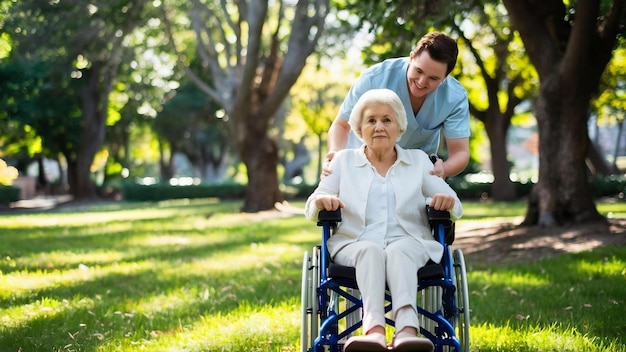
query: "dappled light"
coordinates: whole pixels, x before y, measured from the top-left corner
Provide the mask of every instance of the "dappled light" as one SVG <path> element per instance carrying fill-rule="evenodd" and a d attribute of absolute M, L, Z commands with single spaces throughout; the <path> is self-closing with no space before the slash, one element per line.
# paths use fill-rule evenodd
<path fill-rule="evenodd" d="M 520 273 L 516 271 L 501 270 L 496 272 L 478 272 L 472 275 L 472 278 L 477 280 L 473 282 L 473 286 L 479 291 L 485 291 L 493 285 L 504 286 L 510 288 L 510 292 L 514 293 L 516 288 L 525 287 L 544 287 L 551 284 L 552 278 L 547 277 L 541 273 L 537 275 L 528 273 Z M 475 287 L 480 285 L 482 287 Z"/>
<path fill-rule="evenodd" d="M 452 91 L 412 96 L 400 79 L 396 89 L 408 103 L 409 122 L 422 131 L 403 135 L 415 140 L 414 148 L 424 148 L 418 135 L 434 132 L 431 147 L 448 168 L 469 155 L 469 163 L 445 178 L 464 204 L 464 216 L 456 222 L 454 248 L 462 249 L 467 266 L 471 308 L 471 346 L 473 351 L 580 351 L 603 352 L 626 351 L 626 102 L 625 0 L 384 1 L 281 0 L 271 1 L 58 0 L 0 1 L 0 351 L 192 352 L 217 351 L 300 352 L 300 307 L 302 256 L 320 242 L 319 227 L 303 218 L 303 200 L 320 181 L 325 156 L 345 147 L 328 132 L 345 98 L 370 85 L 357 80 L 369 65 L 410 54 L 422 34 L 435 30 L 450 36 L 458 57 L 437 85 L 459 88 L 458 102 Z M 450 110 L 450 118 L 428 127 L 439 111 Z"/>
<path fill-rule="evenodd" d="M 0 345 L 43 350 L 52 346 L 107 351 L 135 351 L 139 350 L 203 352 L 223 349 L 237 351 L 298 351 L 300 323 L 300 288 L 302 255 L 320 241 L 318 226 L 293 212 L 268 211 L 253 214 L 237 212 L 240 202 L 217 202 L 213 199 L 191 201 L 185 200 L 145 204 L 119 203 L 72 207 L 53 212 L 14 214 L 0 219 L 0 230 L 3 246 L 0 261 Z M 458 222 L 456 244 L 470 253 L 466 257 L 472 317 L 471 335 L 474 348 L 491 351 L 522 347 L 520 351 L 559 350 L 565 345 L 577 350 L 601 346 L 621 346 L 615 326 L 599 321 L 599 317 L 619 321 L 618 311 L 625 305 L 622 285 L 599 285 L 603 282 L 622 282 L 626 276 L 623 247 L 600 247 L 593 252 L 535 260 L 522 256 L 492 264 L 480 243 L 500 249 L 507 242 L 511 251 L 533 253 L 537 248 L 527 246 L 518 234 L 504 235 L 516 227 L 501 225 L 516 218 L 524 207 L 510 206 L 499 220 L 480 220 L 480 214 L 491 211 L 492 206 L 465 203 L 472 220 Z M 562 233 L 563 240 L 581 240 L 580 234 L 572 229 Z M 616 213 L 622 213 L 621 208 L 609 208 Z M 39 340 L 27 338 L 39 334 Z"/>

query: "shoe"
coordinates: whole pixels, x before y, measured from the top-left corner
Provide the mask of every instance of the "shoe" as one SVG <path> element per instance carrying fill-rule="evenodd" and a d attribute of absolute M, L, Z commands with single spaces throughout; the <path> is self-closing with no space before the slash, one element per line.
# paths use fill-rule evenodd
<path fill-rule="evenodd" d="M 392 351 L 397 352 L 434 352 L 434 345 L 429 339 L 409 336 L 405 337 L 394 339 L 392 346 Z"/>
<path fill-rule="evenodd" d="M 386 343 L 385 335 L 378 333 L 372 333 L 372 334 L 361 336 L 354 336 L 349 338 L 344 346 L 344 352 L 386 352 L 388 351 Z"/>

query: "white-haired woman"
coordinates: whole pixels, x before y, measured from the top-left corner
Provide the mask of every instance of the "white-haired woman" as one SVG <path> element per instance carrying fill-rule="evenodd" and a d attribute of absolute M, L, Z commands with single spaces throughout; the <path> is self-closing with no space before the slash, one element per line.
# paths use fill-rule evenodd
<path fill-rule="evenodd" d="M 390 347 L 395 351 L 433 351 L 433 345 L 429 339 L 417 337 L 419 327 L 416 306 L 417 284 L 417 270 L 431 260 L 440 262 L 444 248 L 432 237 L 424 209 L 427 203 L 436 210 L 450 210 L 453 220 L 461 216 L 462 206 L 455 192 L 440 178 L 429 173 L 433 166 L 427 154 L 420 150 L 406 150 L 398 146 L 397 142 L 407 126 L 406 114 L 398 95 L 389 89 L 373 89 L 362 95 L 352 111 L 349 121 L 351 128 L 364 144 L 358 149 L 348 149 L 337 152 L 330 165 L 331 173 L 323 179 L 308 199 L 305 208 L 306 218 L 316 220 L 320 210 L 335 210 L 342 207 L 342 221 L 327 244 L 332 259 L 335 263 L 356 267 L 356 278 L 363 301 L 363 336 L 353 336 L 346 343 L 343 351 L 388 351 L 385 333 L 384 293 L 387 284 L 392 298 L 392 311 L 396 331 Z"/>

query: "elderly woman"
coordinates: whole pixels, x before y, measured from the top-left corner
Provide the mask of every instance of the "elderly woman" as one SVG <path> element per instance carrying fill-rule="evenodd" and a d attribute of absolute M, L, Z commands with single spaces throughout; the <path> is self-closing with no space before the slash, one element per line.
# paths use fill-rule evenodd
<path fill-rule="evenodd" d="M 440 262 L 443 252 L 442 244 L 433 239 L 424 209 L 426 204 L 438 210 L 449 210 L 453 219 L 461 217 L 462 206 L 455 192 L 440 178 L 429 173 L 433 166 L 428 156 L 422 150 L 405 150 L 396 144 L 406 128 L 407 121 L 402 102 L 394 92 L 388 89 L 372 89 L 361 96 L 349 118 L 350 127 L 364 143 L 359 149 L 348 149 L 337 152 L 330 165 L 331 173 L 323 179 L 306 202 L 305 214 L 308 219 L 315 220 L 320 210 L 335 210 L 342 207 L 342 222 L 328 242 L 329 254 L 335 263 L 355 267 L 357 281 L 363 300 L 363 336 L 353 336 L 346 343 L 343 351 L 388 351 L 385 333 L 384 298 L 386 283 L 392 297 L 392 312 L 395 323 L 395 333 L 391 346 L 394 351 L 432 351 L 434 347 L 430 340 L 417 337 L 419 326 L 416 307 L 417 283 L 417 270 L 431 260 Z"/>

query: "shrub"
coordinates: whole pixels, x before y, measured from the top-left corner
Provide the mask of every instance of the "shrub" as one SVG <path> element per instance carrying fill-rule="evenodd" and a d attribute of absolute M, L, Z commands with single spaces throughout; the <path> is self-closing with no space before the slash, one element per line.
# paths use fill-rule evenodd
<path fill-rule="evenodd" d="M 20 188 L 11 186 L 6 186 L 0 185 L 0 204 L 8 204 L 12 202 L 18 201 L 20 197 Z"/>
<path fill-rule="evenodd" d="M 206 184 L 177 186 L 173 186 L 169 184 L 161 183 L 150 185 L 142 185 L 134 183 L 127 183 L 122 186 L 122 195 L 123 199 L 133 201 L 158 201 L 170 199 L 191 198 L 209 198 L 213 197 L 225 199 L 231 199 L 244 197 L 245 192 L 245 185 L 233 183 Z"/>
<path fill-rule="evenodd" d="M 619 196 L 624 197 L 624 193 L 626 190 L 626 177 L 623 175 L 611 175 L 607 176 L 597 176 L 591 179 L 591 186 L 592 192 L 595 197 L 614 196 Z"/>
<path fill-rule="evenodd" d="M 149 185 L 142 185 L 134 183 L 121 184 L 122 199 L 133 201 L 155 201 L 184 198 L 208 198 L 213 197 L 223 199 L 242 199 L 245 195 L 246 185 L 231 182 L 223 183 L 206 183 L 195 185 L 175 186 L 164 183 Z M 492 196 L 491 183 L 485 182 L 469 182 L 463 177 L 454 177 L 446 180 L 457 193 L 461 199 L 481 199 Z M 622 176 L 609 176 L 607 177 L 595 177 L 590 181 L 594 197 L 615 196 L 622 196 L 626 188 L 626 179 Z M 286 199 L 306 199 L 318 185 L 301 184 L 281 184 L 281 190 Z M 529 183 L 514 182 L 517 195 L 520 199 L 529 195 L 534 183 Z"/>

